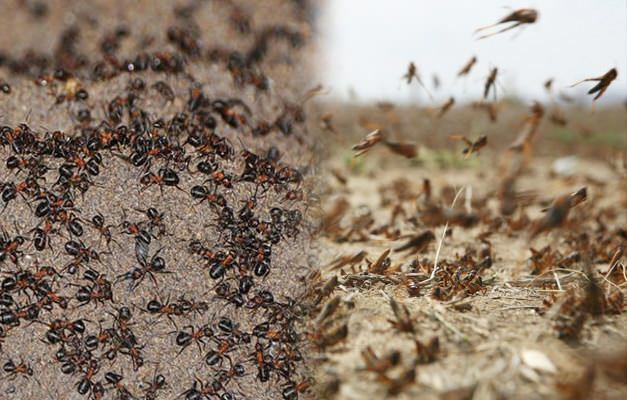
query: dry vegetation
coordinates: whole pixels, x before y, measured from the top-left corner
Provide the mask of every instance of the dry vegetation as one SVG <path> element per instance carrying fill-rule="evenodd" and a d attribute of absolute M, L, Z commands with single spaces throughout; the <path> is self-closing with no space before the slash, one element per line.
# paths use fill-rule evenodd
<path fill-rule="evenodd" d="M 335 154 L 330 163 L 328 184 L 322 204 L 321 237 L 318 243 L 320 269 L 313 292 L 318 303 L 312 329 L 319 358 L 318 381 L 321 398 L 349 399 L 380 398 L 396 395 L 400 398 L 520 398 L 541 397 L 588 398 L 592 396 L 618 398 L 625 396 L 624 366 L 614 361 L 609 376 L 598 363 L 611 363 L 599 351 L 621 352 L 627 341 L 627 320 L 624 316 L 626 223 L 627 194 L 622 159 L 615 169 L 600 160 L 579 160 L 571 177 L 560 176 L 551 171 L 552 159 L 538 157 L 516 179 L 515 198 L 518 204 L 510 215 L 503 215 L 503 196 L 499 197 L 499 187 L 508 181 L 493 166 L 499 162 L 493 151 L 480 154 L 480 160 L 465 159 L 461 153 L 451 157 L 459 168 L 442 168 L 425 152 L 419 163 L 392 158 L 390 154 L 371 154 L 356 162 L 348 153 Z M 566 220 L 555 219 L 566 198 L 572 207 Z M 575 206 L 573 198 L 582 197 L 581 187 L 587 187 L 587 200 Z"/>
<path fill-rule="evenodd" d="M 627 229 L 627 114 L 621 105 L 604 108 L 574 103 L 565 91 L 556 96 L 548 79 L 546 100 L 525 105 L 515 99 L 497 99 L 489 94 L 499 71 L 495 67 L 485 83 L 485 100 L 462 105 L 453 98 L 434 106 L 397 106 L 393 104 L 320 104 L 320 134 L 326 137 L 320 186 L 319 227 L 315 264 L 321 267 L 310 276 L 313 307 L 309 331 L 316 367 L 316 396 L 327 399 L 426 398 L 430 399 L 511 398 L 624 398 L 627 394 L 627 322 L 624 311 L 624 297 L 627 292 L 626 255 Z M 599 98 L 616 76 L 612 69 L 589 92 Z M 403 78 L 410 85 L 413 77 L 421 84 L 417 67 L 412 63 Z M 459 72 L 466 76 L 476 61 L 474 56 Z"/>

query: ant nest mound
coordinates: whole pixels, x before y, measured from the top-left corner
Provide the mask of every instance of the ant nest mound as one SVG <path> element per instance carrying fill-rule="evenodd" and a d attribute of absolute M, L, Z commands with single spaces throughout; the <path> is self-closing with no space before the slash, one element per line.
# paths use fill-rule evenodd
<path fill-rule="evenodd" d="M 103 1 L 65 4 L 11 1 L 0 19 L 7 32 L 0 40 L 0 205 L 2 212 L 0 239 L 0 324 L 1 398 L 143 398 L 298 399 L 307 387 L 298 324 L 307 239 L 310 234 L 308 166 L 310 144 L 299 87 L 306 86 L 304 60 L 309 49 L 309 10 L 306 2 L 267 2 L 255 6 L 241 2 L 136 2 L 122 6 Z"/>

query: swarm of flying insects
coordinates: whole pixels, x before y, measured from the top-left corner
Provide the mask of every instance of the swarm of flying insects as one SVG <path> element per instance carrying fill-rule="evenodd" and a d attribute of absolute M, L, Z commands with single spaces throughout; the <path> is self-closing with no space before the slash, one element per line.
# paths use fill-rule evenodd
<path fill-rule="evenodd" d="M 483 67 L 474 54 L 456 73 L 453 86 L 473 87 L 477 100 L 454 97 L 445 79 L 433 84 L 441 98 L 405 104 L 388 101 L 372 104 L 321 104 L 320 134 L 328 151 L 320 184 L 318 239 L 312 261 L 320 267 L 307 276 L 308 331 L 316 381 L 312 388 L 316 397 L 333 399 L 442 398 L 450 399 L 531 397 L 541 391 L 551 398 L 601 398 L 627 395 L 618 355 L 623 355 L 627 287 L 625 213 L 627 193 L 624 183 L 624 140 L 611 136 L 621 145 L 593 145 L 602 129 L 615 129 L 624 137 L 625 128 L 607 120 L 621 117 L 614 106 L 590 112 L 577 107 L 557 76 L 537 85 L 542 95 L 526 103 L 498 84 L 509 70 L 491 64 L 481 82 L 466 79 Z M 537 23 L 539 11 L 524 8 L 510 13 L 495 24 L 478 30 L 481 39 Z M 599 98 L 615 88 L 617 73 L 615 68 L 604 75 L 577 83 L 591 82 L 590 94 Z M 424 85 L 416 64 L 410 62 L 402 83 Z M 404 152 L 391 143 L 416 143 L 409 161 L 403 159 Z M 603 356 L 599 349 L 615 351 L 616 357 Z M 334 130 L 343 137 L 330 134 L 331 114 Z M 422 75 L 432 68 L 425 59 Z M 430 71 L 428 76 L 446 76 L 439 71 Z M 565 131 L 582 130 L 569 137 Z"/>

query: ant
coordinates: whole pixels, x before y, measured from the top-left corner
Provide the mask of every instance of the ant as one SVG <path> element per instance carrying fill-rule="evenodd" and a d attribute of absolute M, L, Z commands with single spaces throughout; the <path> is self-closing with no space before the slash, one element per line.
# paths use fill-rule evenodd
<path fill-rule="evenodd" d="M 233 340 L 229 338 L 226 338 L 219 341 L 217 348 L 209 351 L 205 356 L 205 361 L 207 365 L 212 366 L 221 366 L 224 359 L 228 360 L 230 365 L 234 365 L 230 357 L 226 354 L 234 349 L 234 344 Z"/>
<path fill-rule="evenodd" d="M 178 329 L 175 322 L 172 318 L 172 315 L 178 316 L 182 315 L 182 310 L 180 306 L 176 303 L 169 303 L 169 296 L 165 303 L 159 301 L 154 299 L 148 302 L 146 309 L 149 313 L 153 314 L 157 314 L 164 315 L 169 319 L 176 329 Z"/>
<path fill-rule="evenodd" d="M 108 300 L 113 302 L 113 295 L 112 291 L 111 284 L 107 281 L 105 285 L 101 285 L 95 284 L 90 287 L 88 286 L 79 286 L 79 289 L 75 296 L 75 297 L 81 304 L 78 305 L 78 307 L 84 306 L 92 301 L 95 301 L 104 304 L 104 301 Z"/>
<path fill-rule="evenodd" d="M 120 399 L 131 399 L 135 398 L 126 387 L 120 383 L 124 378 L 122 375 L 117 374 L 113 372 L 108 372 L 104 374 L 105 382 L 111 385 L 115 388 L 116 394 L 116 398 Z"/>
<path fill-rule="evenodd" d="M 10 377 L 9 379 L 15 379 L 16 376 L 21 375 L 26 377 L 33 376 L 33 371 L 31 367 L 27 364 L 23 362 L 16 364 L 12 360 L 8 360 L 3 366 L 4 372 L 8 373 Z"/>
<path fill-rule="evenodd" d="M 147 173 L 141 177 L 140 182 L 143 186 L 142 191 L 153 185 L 158 185 L 162 194 L 163 194 L 163 186 L 175 187 L 179 190 L 184 191 L 178 186 L 180 181 L 178 174 L 172 169 L 166 167 L 159 169 L 158 176 L 151 172 Z"/>
<path fill-rule="evenodd" d="M 230 369 L 227 370 L 223 369 L 219 370 L 216 375 L 217 380 L 223 385 L 227 385 L 233 377 L 243 377 L 246 372 L 244 365 L 239 363 L 233 365 Z"/>
<path fill-rule="evenodd" d="M 120 350 L 120 353 L 130 355 L 134 372 L 144 365 L 144 359 L 141 352 L 144 346 L 140 346 L 134 345 L 127 349 Z"/>
<path fill-rule="evenodd" d="M 262 344 L 258 340 L 255 346 L 254 359 L 258 369 L 257 379 L 262 382 L 267 382 L 270 378 L 270 366 L 266 362 L 266 357 L 264 353 Z"/>
<path fill-rule="evenodd" d="M 92 259 L 100 262 L 100 256 L 96 251 L 91 248 L 86 247 L 84 243 L 80 241 L 71 240 L 65 243 L 64 248 L 67 254 L 75 257 L 80 260 L 88 263 Z"/>
<path fill-rule="evenodd" d="M 303 380 L 302 382 L 296 384 L 292 382 L 287 383 L 283 388 L 282 393 L 283 400 L 298 400 L 298 393 L 303 393 L 310 387 L 311 383 L 307 380 Z"/>
<path fill-rule="evenodd" d="M 157 91 L 166 101 L 170 103 L 174 101 L 175 98 L 175 94 L 173 90 L 166 82 L 162 81 L 158 81 L 151 86 L 151 87 Z"/>
<path fill-rule="evenodd" d="M 80 381 L 76 385 L 78 394 L 84 395 L 88 393 L 92 388 L 93 384 L 92 379 L 98 371 L 100 367 L 97 360 L 94 359 L 90 360 Z"/>
<path fill-rule="evenodd" d="M 214 384 L 210 385 L 205 383 L 197 377 L 196 377 L 194 382 L 191 388 L 183 392 L 179 397 L 184 396 L 186 400 L 200 400 L 204 398 L 209 399 L 209 396 L 218 395 L 218 391 L 223 387 L 219 382 L 215 386 Z"/>
<path fill-rule="evenodd" d="M 70 233 L 70 237 L 72 238 L 72 235 L 80 237 L 83 235 L 84 231 L 82 226 L 80 222 L 81 220 L 80 218 L 76 217 L 74 213 L 65 211 L 66 210 L 61 210 L 56 216 L 55 221 L 60 222 L 65 225 L 66 230 Z"/>
<path fill-rule="evenodd" d="M 30 232 L 34 232 L 33 234 L 32 241 L 36 250 L 39 251 L 43 251 L 47 247 L 52 250 L 50 234 L 59 233 L 58 229 L 54 228 L 52 221 L 47 217 L 43 222 L 43 227 L 37 227 L 33 228 Z"/>
<path fill-rule="evenodd" d="M 197 302 L 199 301 L 189 300 L 185 299 L 184 296 L 179 296 L 178 302 L 180 306 L 183 313 L 186 314 L 193 312 L 197 312 L 201 314 L 205 313 L 209 308 L 209 304 L 203 301 Z"/>
<path fill-rule="evenodd" d="M 153 377 L 152 381 L 148 382 L 143 382 L 149 386 L 144 390 L 144 396 L 146 400 L 156 400 L 158 391 L 164 388 L 167 383 L 165 377 L 161 374 L 157 374 L 155 369 L 155 374 Z"/>
<path fill-rule="evenodd" d="M 118 276 L 118 279 L 122 278 L 125 280 L 131 280 L 135 282 L 130 289 L 132 290 L 136 289 L 146 276 L 148 274 L 155 285 L 158 289 L 158 284 L 154 275 L 154 273 L 160 273 L 164 274 L 173 273 L 170 271 L 165 271 L 166 264 L 164 259 L 158 255 L 162 249 L 159 249 L 153 256 L 149 263 L 142 253 L 138 258 L 140 266 L 133 269 L 133 270 Z"/>
<path fill-rule="evenodd" d="M 201 344 L 203 345 L 205 344 L 203 340 L 205 338 L 210 338 L 214 336 L 214 331 L 208 326 L 210 325 L 205 325 L 197 329 L 195 329 L 192 325 L 188 325 L 182 329 L 190 328 L 190 332 L 183 330 L 176 332 L 170 332 L 172 333 L 177 333 L 176 340 L 176 344 L 181 347 L 181 348 L 177 354 L 177 356 L 181 354 L 192 342 L 195 342 L 198 347 L 199 351 L 202 352 Z"/>
<path fill-rule="evenodd" d="M 162 236 L 166 234 L 166 228 L 164 218 L 165 213 L 160 213 L 155 207 L 151 207 L 146 210 L 135 209 L 135 210 L 145 214 L 148 218 L 149 229 L 150 229 L 151 234 L 153 229 L 158 229 L 158 235 Z"/>
<path fill-rule="evenodd" d="M 105 225 L 105 221 L 104 217 L 101 213 L 97 213 L 97 214 L 93 216 L 91 220 L 91 224 L 100 234 L 100 239 L 104 238 L 106 242 L 108 248 L 110 249 L 110 243 L 113 242 L 120 246 L 118 242 L 114 239 L 112 234 L 111 229 L 114 225 Z"/>
<path fill-rule="evenodd" d="M 4 228 L 0 228 L 1 230 L 2 236 L 0 236 L 0 264 L 4 261 L 8 255 L 10 260 L 16 265 L 20 264 L 19 263 L 19 259 L 24 253 L 18 248 L 25 243 L 25 238 L 19 235 L 11 238 L 8 233 Z"/>

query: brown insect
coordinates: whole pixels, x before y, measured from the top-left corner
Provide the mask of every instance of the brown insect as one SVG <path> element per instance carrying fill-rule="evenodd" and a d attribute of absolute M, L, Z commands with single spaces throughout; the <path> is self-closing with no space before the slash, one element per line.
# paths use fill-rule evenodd
<path fill-rule="evenodd" d="M 417 358 L 416 361 L 417 364 L 424 364 L 431 363 L 435 361 L 440 350 L 439 338 L 437 336 L 433 336 L 426 344 L 417 339 L 415 340 L 416 354 Z"/>
<path fill-rule="evenodd" d="M 345 339 L 348 335 L 348 325 L 345 323 L 338 327 L 325 333 L 321 332 L 317 332 L 312 335 L 312 341 L 320 348 L 324 348 L 332 346 L 340 342 Z"/>
<path fill-rule="evenodd" d="M 462 68 L 457 74 L 458 77 L 465 76 L 469 74 L 476 63 L 477 62 L 477 58 L 476 56 L 472 56 L 471 58 Z"/>
<path fill-rule="evenodd" d="M 471 103 L 471 107 L 474 109 L 484 110 L 488 115 L 488 116 L 492 122 L 496 122 L 498 117 L 498 110 L 496 105 L 495 102 L 485 102 L 481 101 L 479 102 L 475 102 Z"/>
<path fill-rule="evenodd" d="M 333 114 L 329 113 L 326 113 L 321 116 L 320 117 L 320 126 L 322 130 L 330 132 L 334 134 L 338 134 L 333 124 Z"/>
<path fill-rule="evenodd" d="M 332 277 L 321 286 L 317 291 L 317 297 L 314 303 L 317 304 L 325 297 L 330 295 L 337 286 L 338 286 L 339 282 L 337 275 L 335 275 Z"/>
<path fill-rule="evenodd" d="M 408 66 L 407 72 L 401 78 L 406 80 L 409 86 L 414 78 L 420 86 L 426 91 L 430 98 L 432 97 L 430 92 L 429 92 L 427 88 L 422 81 L 418 73 L 416 65 L 412 62 L 410 62 Z"/>
<path fill-rule="evenodd" d="M 327 212 L 325 214 L 321 222 L 321 229 L 328 233 L 336 232 L 340 230 L 339 222 L 343 219 L 350 207 L 350 203 L 345 198 L 341 197 L 336 200 L 332 208 Z"/>
<path fill-rule="evenodd" d="M 390 260 L 388 256 L 391 250 L 392 249 L 386 249 L 379 257 L 376 261 L 369 266 L 368 271 L 374 274 L 384 274 L 387 269 L 390 265 Z"/>
<path fill-rule="evenodd" d="M 475 30 L 475 34 L 490 28 L 495 27 L 499 25 L 508 23 L 513 22 L 513 24 L 506 27 L 498 31 L 488 34 L 482 36 L 477 39 L 479 40 L 511 30 L 525 24 L 531 24 L 536 22 L 538 18 L 538 14 L 537 10 L 533 9 L 519 9 L 512 12 L 501 19 L 497 23 L 482 27 Z"/>
<path fill-rule="evenodd" d="M 417 150 L 416 145 L 412 143 L 394 142 L 389 141 L 385 140 L 384 143 L 389 150 L 396 154 L 401 155 L 407 158 L 415 158 L 417 155 Z"/>
<path fill-rule="evenodd" d="M 551 93 L 552 90 L 553 80 L 554 82 L 553 78 L 550 78 L 546 80 L 543 85 L 545 89 L 548 93 Z"/>
<path fill-rule="evenodd" d="M 386 385 L 388 394 L 394 396 L 399 394 L 404 391 L 406 387 L 415 382 L 416 376 L 416 369 L 412 366 L 406 370 L 397 378 L 391 378 L 383 374 L 379 376 L 379 381 Z"/>
<path fill-rule="evenodd" d="M 336 270 L 343 267 L 347 265 L 354 265 L 359 263 L 364 260 L 368 253 L 363 250 L 353 255 L 340 256 L 331 262 L 329 269 L 332 270 Z"/>
<path fill-rule="evenodd" d="M 559 107 L 555 107 L 549 116 L 549 120 L 554 124 L 558 126 L 565 126 L 569 123 L 568 122 L 565 117 L 563 112 Z"/>
<path fill-rule="evenodd" d="M 437 74 L 433 74 L 432 79 L 434 89 L 437 90 L 441 87 L 441 82 L 439 77 Z"/>
<path fill-rule="evenodd" d="M 492 89 L 495 101 L 496 99 L 496 80 L 498 72 L 498 69 L 499 68 L 495 67 L 491 69 L 489 74 L 484 85 L 484 99 L 487 99 L 488 96 L 491 89 Z"/>
<path fill-rule="evenodd" d="M 365 370 L 381 374 L 385 372 L 389 369 L 399 364 L 402 358 L 400 351 L 392 351 L 387 355 L 383 357 L 378 357 L 372 348 L 368 346 L 361 352 L 361 356 L 365 363 Z"/>
<path fill-rule="evenodd" d="M 535 101 L 531 108 L 531 115 L 524 120 L 523 126 L 516 139 L 509 147 L 510 150 L 521 151 L 525 154 L 526 158 L 530 158 L 531 146 L 531 142 L 536 135 L 542 118 L 545 112 L 543 106 Z"/>
<path fill-rule="evenodd" d="M 612 68 L 606 73 L 600 77 L 592 78 L 585 79 L 570 86 L 573 87 L 587 81 L 597 81 L 599 82 L 586 93 L 591 94 L 597 93 L 593 100 L 599 99 L 604 93 L 612 82 L 616 79 L 618 74 L 616 68 Z"/>
<path fill-rule="evenodd" d="M 458 141 L 462 141 L 468 146 L 461 151 L 465 156 L 467 158 L 474 153 L 479 153 L 480 150 L 487 145 L 487 136 L 483 135 L 478 138 L 474 141 L 469 140 L 465 136 L 461 135 L 450 135 L 449 139 Z"/>
<path fill-rule="evenodd" d="M 347 184 L 348 180 L 341 172 L 339 169 L 335 168 L 332 168 L 330 172 L 337 180 L 340 184 L 344 186 Z"/>
<path fill-rule="evenodd" d="M 378 143 L 383 140 L 383 134 L 380 129 L 376 129 L 371 132 L 359 143 L 353 146 L 352 145 L 352 150 L 356 152 L 354 157 L 358 157 L 364 154 L 369 151 L 372 147 Z"/>
<path fill-rule="evenodd" d="M 445 114 L 452 108 L 455 103 L 455 99 L 451 96 L 441 107 L 440 105 L 439 111 L 437 115 L 438 118 L 440 118 Z"/>
<path fill-rule="evenodd" d="M 546 214 L 541 218 L 535 221 L 532 225 L 531 229 L 530 240 L 534 238 L 541 233 L 560 226 L 565 222 L 571 209 L 587 199 L 587 189 L 585 187 L 574 193 L 563 195 L 559 197 L 553 202 L 552 206 L 546 209 Z"/>
<path fill-rule="evenodd" d="M 341 302 L 341 296 L 335 296 L 335 297 L 326 302 L 318 315 L 315 320 L 316 325 L 320 325 L 323 321 L 332 315 L 338 308 Z"/>
<path fill-rule="evenodd" d="M 406 243 L 399 247 L 394 250 L 400 252 L 410 250 L 414 253 L 420 252 L 424 250 L 435 238 L 434 234 L 431 230 L 427 230 L 412 238 Z"/>
<path fill-rule="evenodd" d="M 415 329 L 414 325 L 413 320 L 408 309 L 406 305 L 398 302 L 390 297 L 390 305 L 395 316 L 395 320 L 388 320 L 389 323 L 396 329 L 401 332 L 405 332 L 415 334 Z"/>

